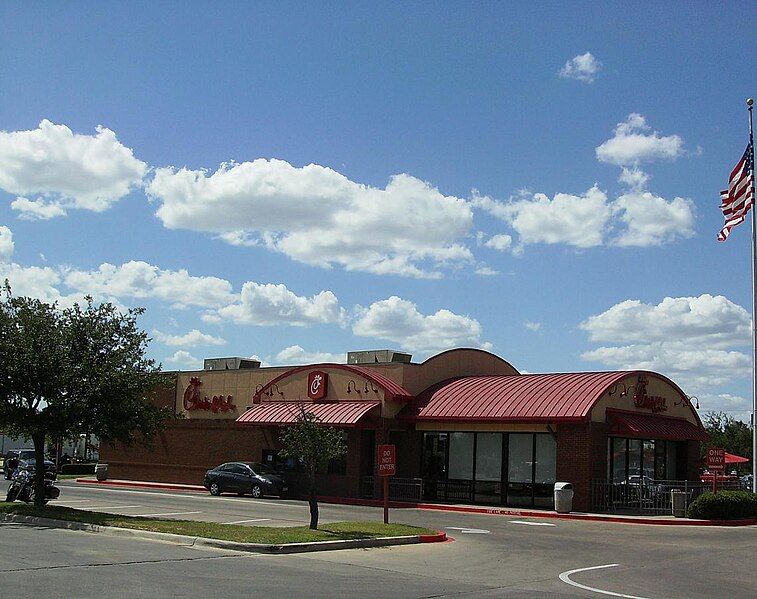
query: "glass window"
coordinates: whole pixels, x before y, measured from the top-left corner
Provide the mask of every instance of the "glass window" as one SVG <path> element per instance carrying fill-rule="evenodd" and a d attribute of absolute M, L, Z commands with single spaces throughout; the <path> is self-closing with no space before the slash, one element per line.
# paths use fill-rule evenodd
<path fill-rule="evenodd" d="M 533 434 L 514 433 L 509 435 L 508 468 L 508 481 L 515 483 L 531 483 L 533 478 L 532 467 L 533 461 L 532 457 L 533 449 Z"/>
<path fill-rule="evenodd" d="M 628 439 L 628 451 L 629 455 L 628 462 L 628 476 L 630 480 L 632 476 L 638 478 L 641 474 L 641 440 L 635 439 Z"/>
<path fill-rule="evenodd" d="M 620 482 L 626 479 L 626 438 L 611 438 L 611 445 L 612 477 L 612 482 Z"/>
<path fill-rule="evenodd" d="M 645 440 L 642 442 L 643 454 L 642 458 L 643 470 L 643 476 L 647 479 L 652 480 L 655 476 L 655 472 L 654 468 L 655 460 L 654 441 L 650 440 Z"/>
<path fill-rule="evenodd" d="M 469 480 L 473 480 L 473 459 L 474 433 L 464 433 L 456 432 L 450 434 L 449 465 L 449 479 Z"/>
<path fill-rule="evenodd" d="M 554 484 L 556 475 L 556 443 L 551 434 L 536 434 L 536 460 L 535 483 L 545 483 Z"/>
<path fill-rule="evenodd" d="M 666 441 L 656 440 L 655 443 L 655 480 L 665 480 L 667 476 L 666 467 Z"/>
<path fill-rule="evenodd" d="M 666 478 L 669 480 L 676 480 L 678 476 L 677 471 L 677 443 L 668 441 L 666 449 Z"/>
<path fill-rule="evenodd" d="M 502 433 L 478 433 L 477 437 L 476 454 L 476 481 L 500 481 L 502 476 L 501 468 L 502 466 Z"/>

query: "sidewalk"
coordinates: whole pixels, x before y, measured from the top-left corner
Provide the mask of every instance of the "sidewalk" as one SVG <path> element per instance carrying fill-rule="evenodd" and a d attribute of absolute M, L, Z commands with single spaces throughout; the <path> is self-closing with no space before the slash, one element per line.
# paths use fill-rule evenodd
<path fill-rule="evenodd" d="M 512 517 L 528 517 L 532 518 L 577 520 L 645 525 L 700 526 L 748 526 L 757 525 L 757 519 L 741 520 L 701 520 L 675 517 L 671 515 L 649 516 L 642 516 L 573 512 L 566 514 L 548 510 L 525 510 L 514 508 L 459 504 L 421 503 L 390 501 L 389 506 L 395 509 L 414 509 L 496 515 Z M 94 479 L 80 478 L 74 482 L 83 484 L 138 488 L 146 488 L 208 493 L 203 486 L 172 483 L 163 483 L 146 481 L 116 480 L 98 481 Z M 383 507 L 383 501 L 379 500 L 323 496 L 319 496 L 319 501 L 334 504 L 379 507 Z"/>

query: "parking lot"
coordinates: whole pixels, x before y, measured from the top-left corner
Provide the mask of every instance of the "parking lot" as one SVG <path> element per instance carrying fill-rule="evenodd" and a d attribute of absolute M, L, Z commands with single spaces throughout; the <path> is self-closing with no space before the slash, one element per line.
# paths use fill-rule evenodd
<path fill-rule="evenodd" d="M 33 596 L 26 573 L 34 571 L 34 584 L 46 588 L 83 584 L 81 597 L 100 596 L 104 591 L 119 596 L 196 596 L 209 593 L 228 595 L 249 591 L 252 584 L 274 597 L 309 596 L 336 597 L 359 593 L 369 597 L 409 597 L 448 596 L 481 597 L 600 596 L 603 592 L 623 597 L 752 597 L 757 595 L 757 578 L 752 567 L 757 550 L 757 527 L 735 528 L 648 526 L 430 511 L 414 509 L 392 509 L 391 521 L 427 526 L 446 531 L 455 541 L 441 544 L 283 556 L 253 556 L 175 546 L 146 541 L 3 523 L 0 533 L 0 582 L 13 596 Z M 305 502 L 230 496 L 213 497 L 202 493 L 92 487 L 63 480 L 59 505 L 133 515 L 205 520 L 249 525 L 282 526 L 307 524 L 309 511 Z M 321 521 L 381 519 L 381 508 L 321 504 Z"/>

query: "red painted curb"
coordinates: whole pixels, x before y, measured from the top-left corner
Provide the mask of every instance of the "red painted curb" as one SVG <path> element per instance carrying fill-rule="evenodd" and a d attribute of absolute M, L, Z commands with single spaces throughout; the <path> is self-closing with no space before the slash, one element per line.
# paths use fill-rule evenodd
<path fill-rule="evenodd" d="M 420 543 L 426 543 L 445 542 L 447 539 L 447 534 L 439 530 L 436 534 L 426 535 L 419 535 L 419 539 Z"/>
<path fill-rule="evenodd" d="M 646 525 L 683 526 L 750 526 L 757 525 L 757 519 L 725 520 L 691 520 L 687 519 L 661 520 L 652 518 L 596 515 L 586 514 L 568 514 L 530 510 L 517 510 L 505 508 L 493 508 L 390 501 L 388 507 L 396 509 L 416 509 L 468 513 L 514 517 L 530 517 L 546 519 L 559 519 Z M 117 481 L 100 481 L 89 479 L 74 479 L 78 483 L 115 486 L 120 487 L 161 489 L 201 493 L 208 492 L 201 486 L 190 487 L 162 483 Z M 378 500 L 319 496 L 318 500 L 326 503 L 374 507 L 383 507 L 383 500 Z"/>

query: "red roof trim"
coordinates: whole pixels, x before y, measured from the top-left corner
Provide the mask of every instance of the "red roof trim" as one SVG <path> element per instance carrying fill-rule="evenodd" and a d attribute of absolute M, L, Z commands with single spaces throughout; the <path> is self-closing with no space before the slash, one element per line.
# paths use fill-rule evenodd
<path fill-rule="evenodd" d="M 347 427 L 353 427 L 372 410 L 380 406 L 381 401 L 347 401 L 325 402 L 307 402 L 274 401 L 254 405 L 237 418 L 236 422 L 253 425 L 266 426 L 271 426 L 293 424 L 297 420 L 301 409 L 316 415 L 323 425 Z"/>
<path fill-rule="evenodd" d="M 412 399 L 413 395 L 396 382 L 383 375 L 368 368 L 357 366 L 341 364 L 323 363 L 296 367 L 287 371 L 270 381 L 253 395 L 254 400 L 260 399 L 263 393 L 273 385 L 278 383 L 284 379 L 304 371 L 318 369 L 333 369 L 344 370 L 360 376 L 380 387 L 384 392 L 384 399 L 394 401 L 407 401 Z"/>
<path fill-rule="evenodd" d="M 683 418 L 657 414 L 651 414 L 608 408 L 606 412 L 607 419 L 621 430 L 609 430 L 607 435 L 616 436 L 621 435 L 639 438 L 704 441 L 710 438 L 708 434 L 702 427 Z"/>

